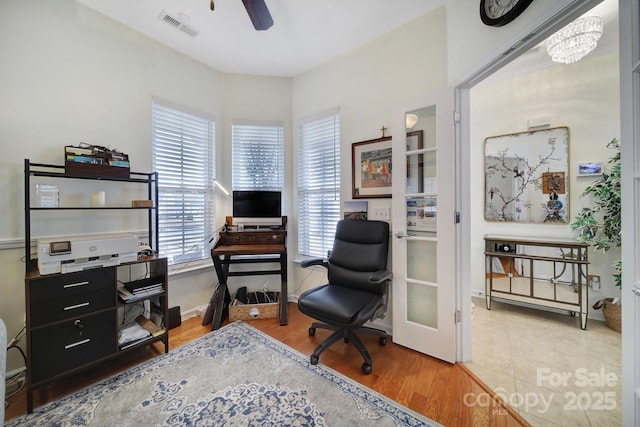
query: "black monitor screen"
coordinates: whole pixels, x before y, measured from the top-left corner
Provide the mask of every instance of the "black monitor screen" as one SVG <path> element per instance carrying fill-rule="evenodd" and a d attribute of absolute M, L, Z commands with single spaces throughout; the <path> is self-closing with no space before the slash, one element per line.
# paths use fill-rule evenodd
<path fill-rule="evenodd" d="M 233 217 L 240 218 L 281 218 L 281 192 L 277 191 L 233 191 Z"/>

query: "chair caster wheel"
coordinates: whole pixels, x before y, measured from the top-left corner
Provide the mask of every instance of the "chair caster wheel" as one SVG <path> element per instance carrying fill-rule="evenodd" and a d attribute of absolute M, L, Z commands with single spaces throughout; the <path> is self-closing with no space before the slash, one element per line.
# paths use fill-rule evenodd
<path fill-rule="evenodd" d="M 310 363 L 313 365 L 317 365 L 319 361 L 319 357 L 317 355 L 313 355 L 313 353 L 310 357 Z"/>
<path fill-rule="evenodd" d="M 379 343 L 379 345 L 384 346 L 387 344 L 387 337 L 379 337 L 378 341 Z"/>
<path fill-rule="evenodd" d="M 310 327 L 308 331 L 310 337 L 311 336 L 315 336 L 316 330 L 316 328 Z"/>
<path fill-rule="evenodd" d="M 372 368 L 371 364 L 364 362 L 361 367 L 362 372 L 366 375 L 368 375 L 372 372 Z"/>

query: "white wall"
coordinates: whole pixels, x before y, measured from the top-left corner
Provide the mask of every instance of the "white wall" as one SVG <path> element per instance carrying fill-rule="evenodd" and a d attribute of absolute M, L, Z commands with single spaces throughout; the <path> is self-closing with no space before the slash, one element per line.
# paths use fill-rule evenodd
<path fill-rule="evenodd" d="M 395 106 L 404 100 L 414 98 L 446 85 L 446 8 L 441 8 L 377 39 L 345 56 L 333 60 L 294 79 L 293 90 L 293 105 L 294 121 L 336 107 L 340 107 L 341 127 L 341 201 L 351 200 L 352 193 L 351 174 L 351 144 L 380 137 L 383 125 L 387 128 L 386 135 L 393 135 L 406 130 L 393 129 Z M 304 291 L 324 282 L 324 269 L 318 267 L 312 271 L 292 268 L 292 291 L 296 297 Z M 369 199 L 369 209 L 380 206 L 391 206 L 391 199 Z M 390 329 L 391 311 L 382 322 Z M 296 256 L 292 251 L 290 259 Z"/>
<path fill-rule="evenodd" d="M 295 165 L 295 120 L 335 107 L 340 107 L 342 122 L 342 200 L 351 199 L 351 143 L 379 137 L 382 125 L 393 135 L 393 106 L 404 100 L 429 92 L 470 73 L 488 54 L 502 48 L 501 44 L 535 22 L 547 8 L 558 9 L 571 1 L 541 0 L 534 2 L 523 16 L 506 27 L 499 29 L 485 27 L 480 22 L 476 3 L 471 4 L 466 0 L 449 0 L 446 7 L 418 19 L 356 50 L 293 79 L 288 83 L 285 79 L 224 75 L 163 46 L 71 0 L 3 0 L 0 7 L 4 19 L 0 31 L 0 90 L 0 143 L 6 155 L 0 161 L 0 244 L 0 262 L 5 277 L 1 283 L 0 316 L 6 319 L 10 337 L 21 329 L 24 317 L 23 252 L 20 246 L 24 228 L 22 206 L 23 159 L 62 164 L 62 146 L 82 141 L 117 148 L 130 154 L 133 170 L 151 170 L 150 103 L 154 95 L 216 116 L 216 140 L 225 148 L 230 140 L 230 122 L 236 118 L 267 120 L 282 119 L 285 123 L 285 143 L 292 148 L 288 164 Z M 199 273 L 187 272 L 173 275 L 170 280 L 170 305 L 182 305 L 184 310 L 208 302 L 215 278 L 212 268 Z M 324 281 L 323 271 L 304 271 L 291 267 L 289 289 L 297 294 Z M 223 147 L 216 155 L 218 170 L 226 183 L 230 184 L 230 151 Z M 290 260 L 295 258 L 295 214 L 292 200 L 286 200 L 290 220 L 289 235 Z M 292 166 L 286 178 L 289 189 L 296 189 L 295 170 Z M 390 205 L 391 199 L 370 200 L 369 208 Z M 218 212 L 220 222 L 229 206 L 220 200 Z M 10 359 L 10 370 L 22 364 Z"/>
<path fill-rule="evenodd" d="M 3 154 L 0 160 L 0 244 L 0 259 L 3 275 L 0 285 L 0 315 L 7 324 L 9 336 L 14 337 L 24 324 L 24 271 L 22 242 L 24 237 L 23 159 L 28 158 L 35 162 L 63 164 L 63 146 L 84 142 L 117 148 L 130 155 L 132 170 L 146 172 L 151 171 L 151 98 L 157 96 L 221 118 L 221 78 L 218 72 L 157 43 L 71 0 L 36 0 L 27 2 L 19 0 L 5 0 L 0 3 L 0 13 L 6 21 L 0 28 L 0 91 L 2 98 L 0 105 L 0 144 Z M 212 272 L 206 280 L 190 279 L 187 285 L 178 287 L 171 280 L 169 293 L 171 305 L 184 304 L 185 289 L 196 294 L 195 299 L 209 300 Z M 76 221 L 73 229 L 60 230 L 50 224 L 51 234 L 63 235 L 80 229 L 89 232 L 99 224 L 85 216 L 85 220 Z M 16 353 L 9 355 L 9 371 L 22 365 Z"/>
<path fill-rule="evenodd" d="M 157 97 L 215 116 L 216 124 L 216 169 L 219 178 L 231 188 L 231 121 L 239 120 L 281 121 L 285 128 L 285 165 L 285 194 L 291 195 L 292 154 L 292 79 L 224 74 L 203 65 L 71 0 L 25 2 L 12 0 L 0 3 L 0 11 L 7 21 L 0 29 L 3 48 L 0 52 L 0 88 L 3 94 L 0 106 L 0 142 L 4 151 L 11 154 L 0 159 L 0 248 L 0 262 L 5 277 L 1 284 L 0 315 L 6 322 L 11 336 L 17 334 L 24 324 L 24 271 L 22 242 L 24 237 L 23 158 L 37 162 L 63 164 L 63 145 L 76 144 L 82 141 L 119 149 L 130 156 L 132 171 L 151 171 L 151 99 Z M 169 306 L 179 305 L 184 313 L 208 303 L 217 280 L 213 267 L 192 271 L 187 267 L 173 269 L 169 282 Z M 32 236 L 80 234 L 95 232 L 95 218 L 77 217 L 71 219 L 59 218 L 54 227 L 48 226 L 46 219 L 40 219 L 40 227 Z M 268 279 L 270 288 L 280 288 L 276 275 L 263 278 L 231 278 L 232 291 L 241 282 L 258 289 Z M 85 198 L 102 183 L 91 182 L 92 188 L 81 190 L 89 181 L 78 184 L 65 184 L 61 189 L 61 197 L 73 193 L 73 197 Z M 218 193 L 217 223 L 221 225 L 231 208 L 230 199 Z M 110 228 L 140 230 L 141 224 L 115 219 L 109 224 Z M 115 202 L 122 188 L 115 187 L 107 190 L 107 202 Z M 22 366 L 22 361 L 10 356 L 9 370 Z M 284 215 L 291 211 L 291 198 L 285 197 Z M 102 225 L 106 218 L 99 218 Z"/>
<path fill-rule="evenodd" d="M 288 78 L 271 77 L 231 74 L 222 74 L 222 99 L 223 109 L 222 122 L 221 157 L 222 161 L 217 174 L 228 190 L 231 190 L 232 175 L 231 164 L 232 159 L 231 144 L 231 128 L 233 121 L 270 124 L 274 122 L 280 122 L 284 127 L 285 163 L 285 190 L 283 194 L 283 215 L 288 215 L 291 210 L 291 189 L 292 167 L 294 160 L 292 153 L 293 130 L 291 125 L 292 111 L 292 79 Z M 225 198 L 226 203 L 219 209 L 225 215 L 231 215 L 231 198 Z"/>
<path fill-rule="evenodd" d="M 573 4 L 586 3 L 582 0 L 537 0 L 531 3 L 520 16 L 510 23 L 501 27 L 494 27 L 486 26 L 481 20 L 479 14 L 479 2 L 466 0 L 447 0 L 447 28 L 448 52 L 447 61 L 449 82 L 458 82 L 469 77 L 473 73 L 489 63 L 489 59 L 507 50 L 511 45 L 510 41 L 520 39 L 529 34 L 532 30 L 540 25 L 551 15 L 563 10 L 569 5 Z"/>
<path fill-rule="evenodd" d="M 230 74 L 222 74 L 222 107 L 223 111 L 221 123 L 222 130 L 221 149 L 221 163 L 217 174 L 228 190 L 232 190 L 232 122 L 267 124 L 279 123 L 284 126 L 284 162 L 285 168 L 282 215 L 290 217 L 293 203 L 292 173 L 295 160 L 292 153 L 293 130 L 291 125 L 292 111 L 292 79 L 288 78 Z M 231 277 L 227 280 L 232 297 L 239 286 L 247 286 L 250 291 L 260 290 L 265 286 L 271 291 L 280 291 L 280 277 L 276 275 L 248 276 Z M 224 217 L 232 214 L 232 198 L 221 195 L 221 202 L 216 206 L 219 224 L 223 224 Z M 234 265 L 234 271 L 257 269 L 272 269 L 274 265 Z M 288 247 L 291 248 L 295 235 L 288 229 Z"/>
<path fill-rule="evenodd" d="M 488 222 L 484 220 L 484 179 L 483 162 L 485 137 L 527 131 L 527 120 L 543 117 L 551 118 L 551 127 L 568 126 L 570 131 L 569 154 L 570 219 L 583 207 L 589 204 L 589 199 L 580 198 L 580 193 L 595 179 L 590 177 L 577 177 L 577 163 L 596 161 L 606 162 L 613 153 L 605 147 L 611 139 L 620 135 L 619 124 L 619 96 L 618 53 L 607 53 L 599 56 L 589 56 L 573 65 L 556 65 L 505 79 L 491 79 L 478 85 L 471 90 L 471 181 L 470 186 L 472 219 L 471 248 L 471 289 L 484 292 L 484 234 L 492 234 L 528 237 L 552 237 L 573 239 L 577 234 L 564 225 Z M 589 255 L 590 262 L 589 273 L 600 275 L 603 286 L 600 292 L 589 292 L 589 305 L 604 297 L 619 296 L 619 290 L 613 286 L 611 275 L 613 271 L 610 266 L 620 253 L 619 249 L 604 254 L 591 249 Z M 602 312 L 590 310 L 590 317 L 602 319 Z"/>

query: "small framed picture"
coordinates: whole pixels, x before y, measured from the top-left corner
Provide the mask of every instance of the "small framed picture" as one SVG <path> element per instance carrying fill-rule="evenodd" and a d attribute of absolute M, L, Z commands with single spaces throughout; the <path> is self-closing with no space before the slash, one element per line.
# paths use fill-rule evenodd
<path fill-rule="evenodd" d="M 602 175 L 603 169 L 603 162 L 588 162 L 586 163 L 578 163 L 578 172 L 577 176 L 595 176 Z"/>
<path fill-rule="evenodd" d="M 364 200 L 355 200 L 353 201 L 344 201 L 343 219 L 368 220 L 368 201 Z"/>

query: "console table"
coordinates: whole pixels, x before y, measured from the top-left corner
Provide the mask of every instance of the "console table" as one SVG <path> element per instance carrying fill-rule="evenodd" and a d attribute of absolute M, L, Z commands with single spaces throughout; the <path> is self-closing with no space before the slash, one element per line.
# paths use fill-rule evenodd
<path fill-rule="evenodd" d="M 500 236 L 485 236 L 485 247 L 486 271 L 485 285 L 487 309 L 491 309 L 491 301 L 493 297 L 514 301 L 524 302 L 551 308 L 568 310 L 572 316 L 580 312 L 581 328 L 586 329 L 588 310 L 588 244 L 574 240 L 529 238 Z"/>
<path fill-rule="evenodd" d="M 227 228 L 219 233 L 219 237 L 211 251 L 211 255 L 219 282 L 215 289 L 202 324 L 207 324 L 210 317 L 212 324 L 212 330 L 219 329 L 227 311 L 230 298 L 226 280 L 231 276 L 245 276 L 279 274 L 281 279 L 280 294 L 280 325 L 286 325 L 288 321 L 287 300 L 287 261 L 286 238 L 286 217 L 283 217 L 283 226 L 276 228 L 262 228 L 252 229 L 245 227 L 244 231 L 232 231 Z M 279 267 L 275 269 L 261 270 L 229 271 L 231 264 L 256 264 L 258 263 L 277 263 Z"/>

